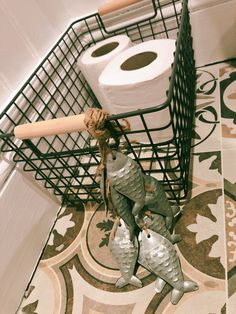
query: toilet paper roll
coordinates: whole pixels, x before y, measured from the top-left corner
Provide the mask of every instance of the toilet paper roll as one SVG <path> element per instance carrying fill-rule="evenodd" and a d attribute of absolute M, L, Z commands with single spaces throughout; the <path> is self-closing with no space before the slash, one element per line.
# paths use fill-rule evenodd
<path fill-rule="evenodd" d="M 79 58 L 77 63 L 80 69 L 84 76 L 94 93 L 103 109 L 107 110 L 107 101 L 100 90 L 98 83 L 98 78 L 102 71 L 111 59 L 119 53 L 130 47 L 131 47 L 132 43 L 129 37 L 125 35 L 116 35 L 118 36 L 111 37 L 99 42 L 93 46 L 87 49 Z"/>
<path fill-rule="evenodd" d="M 157 39 L 138 44 L 122 52 L 110 61 L 99 77 L 99 84 L 103 93 L 103 96 L 107 99 L 110 106 L 108 111 L 113 114 L 128 112 L 160 105 L 166 101 L 166 92 L 169 86 L 169 78 L 171 74 L 171 65 L 174 59 L 175 44 L 175 40 L 167 39 Z M 167 126 L 170 122 L 169 108 L 166 108 L 158 112 L 144 115 L 145 121 L 149 129 Z M 171 138 L 173 134 L 171 127 L 164 130 L 150 132 L 154 142 L 162 142 Z M 129 118 L 131 125 L 131 130 L 143 130 L 144 126 L 140 118 L 138 116 Z M 148 136 L 144 133 L 133 134 L 133 139 L 143 142 L 148 142 Z"/>

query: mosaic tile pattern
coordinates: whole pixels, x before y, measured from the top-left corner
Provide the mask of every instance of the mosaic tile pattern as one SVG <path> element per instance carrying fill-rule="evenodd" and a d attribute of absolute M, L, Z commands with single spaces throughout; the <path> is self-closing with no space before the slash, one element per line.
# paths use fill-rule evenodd
<path fill-rule="evenodd" d="M 79 208 L 64 208 L 59 215 L 32 281 L 17 313 L 36 314 L 76 313 L 89 314 L 111 313 L 116 314 L 152 314 L 182 314 L 235 313 L 236 303 L 236 174 L 234 163 L 236 156 L 236 61 L 198 69 L 197 95 L 193 149 L 190 178 L 190 189 L 188 199 L 184 205 L 181 217 L 176 224 L 175 232 L 181 234 L 183 240 L 176 245 L 185 278 L 196 281 L 199 286 L 199 291 L 185 294 L 176 307 L 170 303 L 170 286 L 166 285 L 161 294 L 154 293 L 154 285 L 155 277 L 142 267 L 138 267 L 137 276 L 143 281 L 143 288 L 138 288 L 128 285 L 121 289 L 116 288 L 114 284 L 120 275 L 115 262 L 107 246 L 114 219 L 111 214 L 106 215 L 103 207 L 96 204 L 88 204 Z"/>

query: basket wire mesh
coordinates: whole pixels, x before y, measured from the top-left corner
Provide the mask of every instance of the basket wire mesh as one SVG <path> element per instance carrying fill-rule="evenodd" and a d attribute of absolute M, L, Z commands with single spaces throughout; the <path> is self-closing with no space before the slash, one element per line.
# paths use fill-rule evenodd
<path fill-rule="evenodd" d="M 99 202 L 101 198 L 98 182 L 95 178 L 96 169 L 100 161 L 100 157 L 97 142 L 89 136 L 87 132 L 67 134 L 21 141 L 7 134 L 11 134 L 16 126 L 21 124 L 79 114 L 91 107 L 101 107 L 77 65 L 78 58 L 83 51 L 95 43 L 108 37 L 120 34 L 127 34 L 134 43 L 161 38 L 170 38 L 177 39 L 174 61 L 172 65 L 172 72 L 165 102 L 154 107 L 136 111 L 109 116 L 109 120 L 116 124 L 121 129 L 122 137 L 118 138 L 114 132 L 114 146 L 123 145 L 125 153 L 137 161 L 145 173 L 154 176 L 162 183 L 170 200 L 180 201 L 185 198 L 188 188 L 188 181 L 191 141 L 195 96 L 195 68 L 188 8 L 188 1 L 159 1 L 153 0 L 154 13 L 152 17 L 131 25 L 108 31 L 105 21 L 96 13 L 74 22 L 66 31 L 23 86 L 0 116 L 1 137 L 3 141 L 2 152 L 14 152 L 13 160 L 22 164 L 25 171 L 33 173 L 36 180 L 40 180 L 47 189 L 51 189 L 53 193 L 62 197 L 63 202 L 73 205 L 81 201 L 94 201 Z M 168 110 L 170 115 L 170 123 L 163 127 L 150 130 L 147 126 L 146 117 L 162 110 Z M 142 129 L 126 133 L 122 133 L 121 123 L 124 118 L 128 119 L 134 116 L 142 120 Z M 172 136 L 166 141 L 154 143 L 152 134 L 157 131 L 164 132 L 171 128 Z M 145 132 L 149 141 L 144 143 L 131 142 L 129 136 L 139 132 Z"/>

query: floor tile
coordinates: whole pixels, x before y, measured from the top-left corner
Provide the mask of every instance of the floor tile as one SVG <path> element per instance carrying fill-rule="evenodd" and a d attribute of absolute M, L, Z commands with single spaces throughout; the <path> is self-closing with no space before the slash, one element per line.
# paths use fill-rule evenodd
<path fill-rule="evenodd" d="M 196 101 L 195 122 L 194 129 L 193 142 L 194 152 L 203 152 L 216 151 L 221 149 L 221 141 L 220 118 L 219 93 L 218 76 L 218 65 L 211 66 L 197 69 Z"/>
<path fill-rule="evenodd" d="M 231 62 L 220 64 L 219 72 L 220 88 L 221 121 L 222 137 L 222 169 L 224 181 L 224 198 L 225 218 L 226 236 L 227 258 L 228 299 L 228 309 L 227 313 L 232 314 L 235 312 L 236 298 L 236 234 L 235 230 L 236 222 L 236 169 L 234 165 L 236 158 L 236 60 L 231 61 Z"/>
<path fill-rule="evenodd" d="M 235 82 L 234 77 L 235 63 L 228 64 L 224 63 L 198 69 L 197 100 L 195 118 L 195 129 L 190 174 L 190 189 L 188 198 L 183 206 L 181 216 L 176 225 L 175 232 L 181 234 L 182 240 L 176 247 L 185 279 L 197 281 L 200 290 L 184 295 L 176 307 L 170 303 L 170 286 L 166 285 L 160 294 L 155 293 L 154 286 L 156 277 L 140 266 L 137 270 L 137 275 L 142 281 L 144 287 L 140 289 L 129 285 L 120 289 L 116 288 L 114 284 L 121 274 L 107 246 L 114 219 L 112 213 L 105 214 L 103 205 L 89 203 L 84 207 L 76 208 L 64 208 L 59 215 L 32 281 L 19 309 L 18 313 L 52 314 L 56 313 L 97 314 L 105 313 L 160 314 L 197 314 L 220 313 L 234 314 L 236 303 L 236 235 L 235 231 L 236 217 L 235 187 L 236 177 L 234 163 L 236 155 L 234 132 L 235 124 L 232 107 L 234 103 Z"/>
<path fill-rule="evenodd" d="M 236 61 L 231 61 L 231 62 L 220 65 L 220 94 L 221 116 L 222 138 L 222 145 L 223 149 L 236 149 Z"/>

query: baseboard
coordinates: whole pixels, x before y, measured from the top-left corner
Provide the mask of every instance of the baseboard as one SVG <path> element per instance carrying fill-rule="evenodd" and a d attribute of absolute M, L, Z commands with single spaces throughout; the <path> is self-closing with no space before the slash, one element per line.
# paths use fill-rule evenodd
<path fill-rule="evenodd" d="M 0 313 L 15 313 L 24 294 L 25 290 L 37 263 L 46 241 L 51 228 L 55 220 L 56 215 L 60 207 L 59 202 L 53 198 L 45 191 L 32 181 L 31 177 L 22 174 L 21 171 L 14 169 L 2 188 L 0 195 L 0 219 L 1 223 L 0 234 L 1 239 L 0 244 L 1 259 L 0 276 Z"/>

